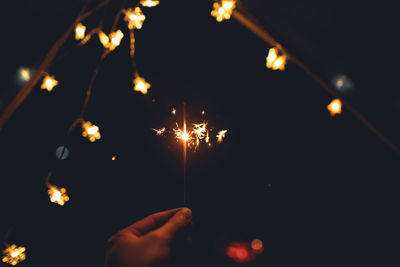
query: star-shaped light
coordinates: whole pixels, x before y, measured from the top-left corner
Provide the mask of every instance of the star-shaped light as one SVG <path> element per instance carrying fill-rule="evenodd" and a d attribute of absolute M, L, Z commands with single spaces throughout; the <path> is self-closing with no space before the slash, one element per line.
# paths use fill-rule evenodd
<path fill-rule="evenodd" d="M 268 55 L 266 58 L 266 67 L 275 70 L 279 70 L 283 71 L 285 69 L 286 59 L 286 55 L 278 55 L 278 49 L 276 48 L 271 48 L 269 51 Z"/>
<path fill-rule="evenodd" d="M 68 201 L 69 201 L 69 197 L 66 192 L 66 189 L 64 188 L 60 188 L 56 186 L 48 184 L 48 192 L 50 199 L 50 201 L 59 205 L 62 206 Z"/>
<path fill-rule="evenodd" d="M 82 25 L 82 23 L 78 23 L 75 28 L 75 39 L 78 40 L 84 39 L 85 36 L 86 26 Z"/>
<path fill-rule="evenodd" d="M 40 88 L 44 90 L 45 89 L 50 92 L 51 91 L 52 91 L 55 86 L 58 85 L 58 81 L 56 80 L 55 80 L 54 76 L 46 75 L 44 78 Z"/>
<path fill-rule="evenodd" d="M 220 22 L 224 20 L 227 20 L 231 18 L 231 15 L 235 7 L 236 1 L 237 0 L 223 0 L 220 2 L 214 2 L 213 5 L 213 10 L 211 11 L 211 15 L 216 18 L 217 21 Z"/>
<path fill-rule="evenodd" d="M 93 124 L 89 121 L 86 121 L 82 123 L 82 136 L 86 137 L 88 139 L 92 142 L 96 142 L 95 141 L 100 139 L 101 137 L 101 135 L 99 131 L 99 127 Z"/>
<path fill-rule="evenodd" d="M 337 99 L 332 100 L 328 106 L 327 104 L 327 109 L 330 113 L 331 116 L 333 116 L 342 112 L 342 103 L 340 99 L 336 98 Z"/>
<path fill-rule="evenodd" d="M 147 94 L 148 90 L 151 86 L 150 84 L 146 82 L 144 78 L 139 76 L 140 75 L 136 75 L 135 79 L 133 80 L 134 84 L 134 91 L 139 91 L 143 94 Z"/>
<path fill-rule="evenodd" d="M 11 244 L 13 245 L 7 247 L 3 252 L 3 256 L 2 260 L 5 264 L 6 263 L 10 264 L 14 266 L 20 262 L 25 260 L 26 258 L 25 251 L 27 250 L 23 247 L 18 247 L 14 244 Z"/>
<path fill-rule="evenodd" d="M 129 8 L 126 10 L 125 11 L 125 15 L 124 19 L 128 25 L 128 28 L 131 29 L 141 29 L 144 21 L 146 17 L 145 16 L 142 12 L 142 10 L 138 7 L 134 8 L 136 9 Z"/>

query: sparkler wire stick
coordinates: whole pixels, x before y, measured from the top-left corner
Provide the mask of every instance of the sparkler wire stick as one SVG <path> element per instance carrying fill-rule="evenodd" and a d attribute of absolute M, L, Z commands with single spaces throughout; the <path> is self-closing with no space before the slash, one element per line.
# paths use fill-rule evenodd
<path fill-rule="evenodd" d="M 186 205 L 187 201 L 187 181 L 186 176 L 187 152 L 187 145 L 186 141 L 188 141 L 184 138 L 182 139 L 183 143 L 183 165 L 184 191 L 184 205 Z M 183 102 L 183 132 L 186 136 L 186 104 L 187 103 Z"/>

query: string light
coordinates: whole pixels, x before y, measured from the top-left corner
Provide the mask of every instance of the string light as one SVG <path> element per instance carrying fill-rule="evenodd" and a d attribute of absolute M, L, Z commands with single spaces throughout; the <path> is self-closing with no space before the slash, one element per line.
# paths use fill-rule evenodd
<path fill-rule="evenodd" d="M 132 30 L 133 29 L 141 29 L 144 21 L 146 17 L 144 15 L 139 7 L 134 8 L 136 9 L 129 8 L 125 10 L 125 15 L 124 19 L 128 25 L 128 28 Z"/>
<path fill-rule="evenodd" d="M 60 188 L 56 186 L 48 184 L 48 192 L 50 199 L 50 201 L 59 205 L 62 206 L 67 202 L 69 201 L 69 197 L 66 192 L 66 189 L 64 188 Z"/>
<path fill-rule="evenodd" d="M 3 256 L 2 260 L 5 264 L 6 263 L 10 264 L 14 266 L 20 262 L 25 260 L 26 258 L 26 253 L 25 255 L 26 248 L 21 246 L 22 247 L 18 247 L 14 244 L 10 245 L 12 246 L 8 246 L 4 251 L 3 249 Z"/>
<path fill-rule="evenodd" d="M 342 112 L 342 103 L 340 99 L 336 98 L 337 99 L 332 100 L 328 106 L 327 104 L 327 109 L 330 113 L 331 116 L 333 116 Z"/>
<path fill-rule="evenodd" d="M 98 34 L 99 40 L 106 49 L 110 47 L 110 42 L 109 38 L 103 31 L 99 31 Z"/>
<path fill-rule="evenodd" d="M 86 26 L 85 26 L 80 23 L 78 23 L 75 28 L 75 39 L 78 40 L 84 39 L 85 36 Z"/>
<path fill-rule="evenodd" d="M 87 121 L 82 123 L 82 136 L 87 138 L 88 139 L 92 142 L 93 142 L 100 139 L 101 137 L 101 135 L 99 131 L 99 127 L 93 124 L 89 121 Z"/>
<path fill-rule="evenodd" d="M 142 6 L 147 7 L 152 7 L 157 6 L 160 2 L 161 1 L 153 0 L 141 0 L 140 3 Z"/>
<path fill-rule="evenodd" d="M 213 5 L 213 10 L 211 11 L 211 15 L 216 18 L 217 21 L 219 22 L 230 19 L 233 11 L 235 7 L 236 1 L 234 0 L 223 0 L 220 2 L 214 2 Z"/>
<path fill-rule="evenodd" d="M 46 75 L 44 78 L 40 88 L 44 90 L 45 89 L 50 92 L 51 91 L 52 91 L 55 86 L 58 85 L 58 81 L 56 80 L 55 80 L 54 76 L 52 76 Z"/>
<path fill-rule="evenodd" d="M 24 81 L 24 82 L 28 81 L 31 77 L 31 74 L 29 69 L 27 68 L 21 68 L 19 71 L 19 73 L 20 79 Z"/>
<path fill-rule="evenodd" d="M 134 91 L 138 91 L 142 93 L 143 94 L 147 94 L 148 89 L 152 86 L 150 84 L 146 82 L 144 78 L 139 76 L 138 74 L 134 75 L 136 76 L 134 80 L 133 79 L 134 87 Z"/>
<path fill-rule="evenodd" d="M 109 38 L 111 40 L 108 48 L 111 52 L 112 51 L 117 47 L 120 45 L 121 41 L 124 36 L 124 35 L 121 30 L 117 30 L 117 31 L 110 33 Z"/>
<path fill-rule="evenodd" d="M 222 142 L 223 138 L 225 138 L 225 133 L 226 135 L 227 130 L 223 130 L 219 131 L 216 137 L 217 137 L 217 142 L 220 143 Z"/>
<path fill-rule="evenodd" d="M 116 156 L 112 156 L 112 161 L 115 161 L 116 160 Z"/>
<path fill-rule="evenodd" d="M 276 48 L 270 48 L 269 51 L 268 55 L 266 58 L 266 67 L 271 69 L 274 70 L 279 70 L 283 71 L 285 68 L 286 63 L 287 59 L 286 55 L 278 55 L 278 49 Z"/>

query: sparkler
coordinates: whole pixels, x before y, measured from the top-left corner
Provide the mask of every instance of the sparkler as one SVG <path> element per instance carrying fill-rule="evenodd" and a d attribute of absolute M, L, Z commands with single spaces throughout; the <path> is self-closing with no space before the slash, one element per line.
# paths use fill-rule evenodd
<path fill-rule="evenodd" d="M 227 131 L 228 130 L 222 130 L 220 131 L 219 131 L 216 137 L 218 138 L 217 141 L 219 143 L 221 143 L 223 139 L 224 138 Z"/>
<path fill-rule="evenodd" d="M 156 135 L 162 135 L 165 131 L 166 130 L 165 127 L 164 128 L 158 129 L 151 128 L 156 132 Z"/>
<path fill-rule="evenodd" d="M 10 264 L 14 266 L 20 262 L 25 260 L 26 258 L 25 251 L 26 251 L 25 247 L 18 247 L 14 244 L 10 245 L 12 246 L 7 246 L 5 250 L 3 252 L 3 256 L 2 260 L 5 264 L 6 263 Z"/>

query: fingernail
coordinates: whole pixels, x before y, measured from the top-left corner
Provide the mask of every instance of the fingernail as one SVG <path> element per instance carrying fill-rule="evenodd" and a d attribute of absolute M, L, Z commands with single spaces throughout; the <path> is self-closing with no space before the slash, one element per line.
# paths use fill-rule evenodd
<path fill-rule="evenodd" d="M 187 219 L 190 219 L 192 216 L 192 212 L 191 210 L 187 208 L 183 208 L 180 212 L 181 215 Z"/>

